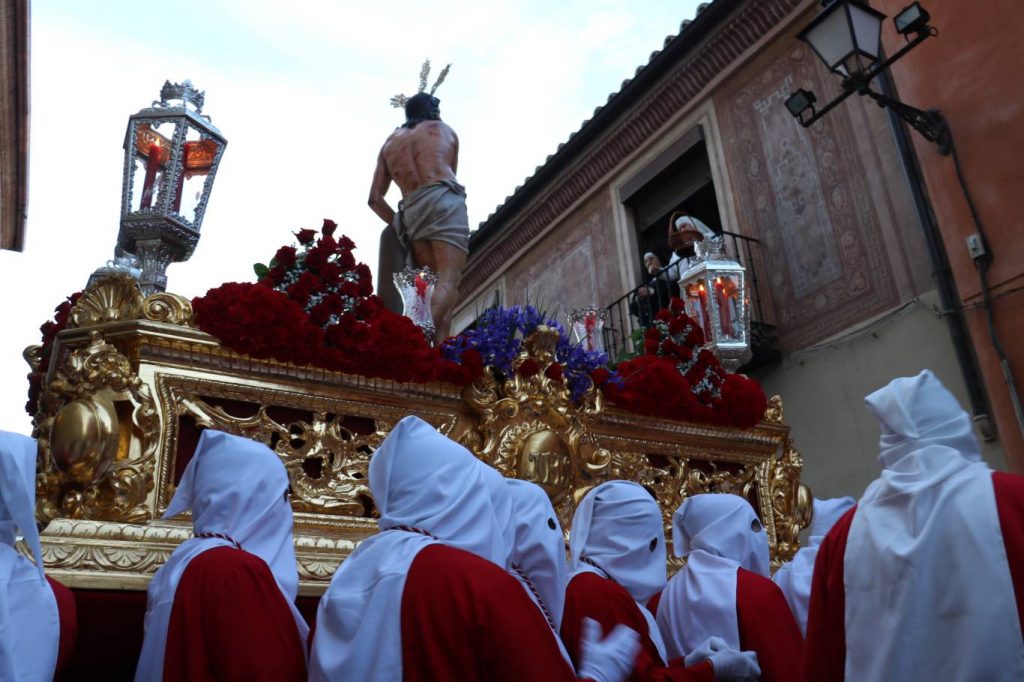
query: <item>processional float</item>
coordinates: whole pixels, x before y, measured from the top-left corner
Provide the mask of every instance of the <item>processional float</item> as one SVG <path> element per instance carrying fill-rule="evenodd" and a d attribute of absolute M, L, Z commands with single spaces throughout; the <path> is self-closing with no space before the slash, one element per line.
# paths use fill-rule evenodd
<path fill-rule="evenodd" d="M 81 295 L 68 302 L 42 345 L 25 349 L 34 382 L 29 404 L 39 445 L 37 507 L 46 571 L 73 588 L 141 590 L 178 544 L 192 536 L 189 518 L 161 519 L 203 428 L 213 428 L 263 441 L 279 455 L 290 477 L 301 594 L 322 594 L 338 565 L 362 540 L 378 531 L 367 479 L 369 458 L 401 417 L 416 414 L 507 476 L 533 481 L 545 489 L 567 528 L 577 501 L 594 485 L 616 477 L 642 483 L 658 498 L 668 529 L 673 511 L 687 495 L 708 492 L 735 493 L 748 499 L 765 523 L 775 565 L 795 554 L 800 530 L 809 523 L 810 493 L 800 482 L 802 459 L 792 444 L 779 397 L 771 398 L 760 422 L 748 428 L 643 415 L 607 403 L 606 392 L 590 383 L 581 391 L 562 376 L 566 340 L 555 322 L 534 324 L 499 371 L 487 368 L 465 385 L 403 382 L 239 352 L 201 328 L 191 301 L 166 291 L 166 264 L 187 259 L 198 240 L 204 211 L 226 140 L 201 112 L 203 96 L 188 84 L 166 84 L 160 101 L 130 118 L 126 142 L 122 227 L 115 259 L 97 271 Z M 599 320 L 584 321 L 588 353 L 599 340 Z M 730 278 L 733 300 L 743 301 L 741 273 Z M 745 337 L 732 326 L 714 339 Z M 667 316 L 662 324 L 665 341 L 676 331 Z M 705 276 L 707 289 L 722 282 Z"/>

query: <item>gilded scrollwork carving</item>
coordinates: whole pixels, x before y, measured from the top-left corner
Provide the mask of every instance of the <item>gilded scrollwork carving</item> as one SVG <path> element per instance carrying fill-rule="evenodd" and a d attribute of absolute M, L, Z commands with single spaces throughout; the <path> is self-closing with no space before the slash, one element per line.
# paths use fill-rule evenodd
<path fill-rule="evenodd" d="M 813 498 L 808 487 L 800 482 L 803 459 L 787 437 L 782 455 L 773 462 L 770 483 L 770 497 L 776 531 L 777 543 L 773 563 L 773 569 L 792 558 L 799 547 L 799 532 L 810 524 Z"/>
<path fill-rule="evenodd" d="M 102 323 L 142 319 L 176 325 L 195 327 L 194 314 L 190 301 L 179 295 L 161 292 L 145 296 L 138 281 L 127 273 L 109 275 L 98 280 L 85 290 L 71 311 L 67 328 L 77 328 L 94 326 Z"/>
<path fill-rule="evenodd" d="M 764 423 L 781 425 L 784 424 L 784 415 L 782 399 L 780 395 L 774 395 L 768 399 L 768 405 L 763 419 Z"/>
<path fill-rule="evenodd" d="M 144 299 L 141 312 L 143 318 L 158 322 L 192 327 L 196 327 L 193 308 L 189 300 L 175 294 L 160 292 L 148 296 Z"/>
<path fill-rule="evenodd" d="M 292 504 L 295 511 L 317 511 L 358 517 L 365 516 L 369 507 L 370 493 L 367 482 L 369 457 L 393 426 L 385 420 L 375 420 L 374 431 L 366 435 L 357 433 L 343 425 L 344 416 L 330 415 L 323 411 L 315 411 L 311 422 L 295 421 L 285 424 L 270 417 L 264 405 L 251 417 L 235 417 L 191 394 L 180 398 L 178 404 L 178 416 L 190 416 L 201 426 L 246 436 L 270 446 L 277 452 L 289 473 L 293 495 Z"/>
<path fill-rule="evenodd" d="M 591 388 L 577 405 L 573 403 L 570 392 L 564 382 L 551 379 L 546 371 L 555 360 L 555 350 L 559 336 L 558 330 L 542 326 L 524 340 L 521 354 L 512 362 L 513 372 L 501 383 L 488 373 L 464 390 L 463 399 L 477 414 L 478 424 L 460 439 L 483 460 L 493 465 L 506 475 L 535 482 L 546 490 L 564 523 L 570 517 L 575 504 L 574 493 L 582 487 L 591 485 L 607 476 L 611 460 L 611 454 L 598 444 L 588 425 L 605 409 L 601 393 Z M 521 372 L 520 368 L 528 361 L 535 365 L 533 372 Z"/>
<path fill-rule="evenodd" d="M 127 358 L 97 332 L 91 332 L 87 345 L 69 352 L 59 364 L 45 391 L 41 418 L 37 420 L 36 431 L 41 451 L 40 479 L 37 499 L 38 514 L 46 520 L 60 516 L 77 519 L 99 519 L 107 521 L 143 521 L 150 516 L 146 503 L 153 484 L 153 472 L 160 431 L 160 420 L 148 385 L 135 375 Z"/>
<path fill-rule="evenodd" d="M 37 344 L 28 346 L 23 350 L 22 357 L 30 367 L 32 372 L 39 372 L 41 363 L 43 346 Z"/>
<path fill-rule="evenodd" d="M 91 326 L 106 322 L 138 319 L 141 315 L 144 297 L 138 281 L 126 274 L 116 274 L 101 279 L 85 290 L 72 309 L 67 328 L 77 328 Z"/>

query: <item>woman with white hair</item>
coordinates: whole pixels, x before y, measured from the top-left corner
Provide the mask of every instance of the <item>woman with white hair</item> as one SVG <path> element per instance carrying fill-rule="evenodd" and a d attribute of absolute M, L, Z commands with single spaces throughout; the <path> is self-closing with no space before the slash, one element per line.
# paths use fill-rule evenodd
<path fill-rule="evenodd" d="M 739 495 L 717 494 L 696 494 L 685 499 L 673 516 L 673 548 L 676 555 L 686 560 L 686 564 L 669 582 L 657 606 L 657 621 L 670 656 L 685 656 L 696 650 L 708 639 L 714 637 L 730 648 L 755 652 L 765 682 L 800 679 L 803 660 L 803 638 L 781 591 L 768 577 L 770 569 L 768 536 L 750 504 Z"/>

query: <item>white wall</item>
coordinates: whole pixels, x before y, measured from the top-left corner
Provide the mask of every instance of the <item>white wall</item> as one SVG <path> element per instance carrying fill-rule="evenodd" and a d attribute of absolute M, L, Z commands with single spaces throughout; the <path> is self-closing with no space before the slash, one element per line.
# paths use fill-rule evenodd
<path fill-rule="evenodd" d="M 858 497 L 880 471 L 877 462 L 879 427 L 864 405 L 863 397 L 896 377 L 912 375 L 930 368 L 968 410 L 967 395 L 945 323 L 937 313 L 935 292 L 930 292 L 919 299 L 893 311 L 858 329 L 789 356 L 780 365 L 753 376 L 761 382 L 768 396 L 778 394 L 783 398 L 786 423 L 790 425 L 795 446 L 805 459 L 802 479 L 818 498 L 846 495 Z M 985 458 L 993 468 L 1005 469 L 1005 459 L 998 443 L 982 444 Z"/>

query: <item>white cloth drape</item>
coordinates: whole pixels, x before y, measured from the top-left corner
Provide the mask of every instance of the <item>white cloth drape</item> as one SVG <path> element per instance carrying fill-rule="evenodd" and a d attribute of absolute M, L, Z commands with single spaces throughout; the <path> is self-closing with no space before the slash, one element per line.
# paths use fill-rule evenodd
<path fill-rule="evenodd" d="M 34 439 L 18 434 L 0 432 L 0 681 L 21 681 L 52 680 L 57 660 L 60 635 L 59 612 L 54 594 L 44 575 L 40 542 L 35 517 L 35 484 L 37 445 Z M 17 531 L 22 534 L 35 559 L 35 564 L 19 553 L 14 547 Z"/>
<path fill-rule="evenodd" d="M 238 542 L 242 549 L 259 557 L 268 564 L 281 592 L 291 609 L 303 646 L 308 634 L 308 627 L 295 605 L 298 585 L 298 577 L 293 540 L 293 515 L 287 496 L 289 482 L 287 473 L 278 456 L 267 446 L 246 438 L 208 429 L 203 431 L 195 452 L 164 515 L 168 519 L 191 509 L 194 533 L 221 533 Z M 149 682 L 162 679 L 167 632 L 177 586 L 191 560 L 209 549 L 234 545 L 226 539 L 196 537 L 182 543 L 153 577 L 148 588 L 144 643 L 135 676 L 136 682 Z"/>
<path fill-rule="evenodd" d="M 882 475 L 867 488 L 854 515 L 844 557 L 846 656 L 846 679 L 859 681 L 890 680 L 1024 680 L 1024 648 L 1014 591 L 998 519 L 990 469 L 983 463 L 969 417 L 933 374 L 926 370 L 917 376 L 897 379 L 865 398 L 868 407 L 881 423 L 880 459 Z"/>
<path fill-rule="evenodd" d="M 351 680 L 396 681 L 402 679 L 401 603 L 406 577 L 415 556 L 425 547 L 437 541 L 476 554 L 506 569 L 513 541 L 512 502 L 505 480 L 498 472 L 476 459 L 467 449 L 445 437 L 418 417 L 402 418 L 371 458 L 368 481 L 380 515 L 381 533 L 366 540 L 341 564 L 319 605 L 316 630 L 310 658 L 310 680 Z M 429 536 L 399 527 L 413 528 L 427 532 Z"/>

